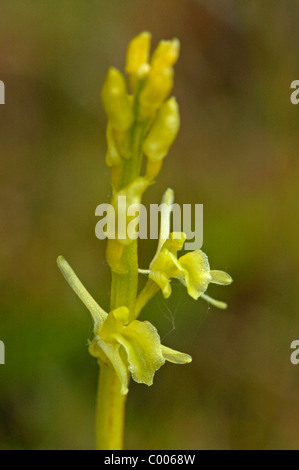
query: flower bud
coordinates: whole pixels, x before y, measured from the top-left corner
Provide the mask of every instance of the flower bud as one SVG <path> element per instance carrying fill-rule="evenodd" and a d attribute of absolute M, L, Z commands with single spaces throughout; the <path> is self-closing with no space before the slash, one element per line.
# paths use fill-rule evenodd
<path fill-rule="evenodd" d="M 123 245 L 127 245 L 131 244 L 133 239 L 129 230 L 128 229 L 128 225 L 131 220 L 135 219 L 135 215 L 129 215 L 130 210 L 129 209 L 135 206 L 137 211 L 138 204 L 141 204 L 141 200 L 144 193 L 151 183 L 146 177 L 138 177 L 127 186 L 114 194 L 111 201 L 115 211 L 116 221 L 116 237 L 118 242 Z"/>
<path fill-rule="evenodd" d="M 139 114 L 139 119 L 142 120 L 153 117 L 158 109 L 166 98 L 167 98 L 173 86 L 173 77 L 174 73 L 172 68 L 164 68 L 164 69 L 155 71 L 153 68 L 150 73 L 145 86 L 143 90 L 141 91 L 139 101 L 140 105 Z"/>
<path fill-rule="evenodd" d="M 134 117 L 132 108 L 130 104 L 129 97 L 127 93 L 127 88 L 125 79 L 121 73 L 115 68 L 110 68 L 102 89 L 102 98 L 105 110 L 113 128 L 119 131 L 125 131 L 129 129 L 133 123 Z"/>
<path fill-rule="evenodd" d="M 161 70 L 165 68 L 173 67 L 178 60 L 180 47 L 180 43 L 178 39 L 174 39 L 170 41 L 163 40 L 159 43 L 152 57 L 151 64 L 151 68 L 155 70 Z"/>
<path fill-rule="evenodd" d="M 112 271 L 117 273 L 120 274 L 125 274 L 128 270 L 123 266 L 122 261 L 122 257 L 124 249 L 124 245 L 118 242 L 120 241 L 113 239 L 109 239 L 107 243 L 106 252 L 106 259 Z"/>
<path fill-rule="evenodd" d="M 148 159 L 146 165 L 146 177 L 151 181 L 152 181 L 157 177 L 161 170 L 162 166 L 163 160 L 156 160 L 156 161 Z"/>
<path fill-rule="evenodd" d="M 112 122 L 108 122 L 106 134 L 107 143 L 106 164 L 108 167 L 119 166 L 121 163 L 121 157 L 118 151 L 114 138 L 113 133 L 113 129 L 111 123 Z"/>
<path fill-rule="evenodd" d="M 150 68 L 148 63 L 151 37 L 151 34 L 147 32 L 143 32 L 134 38 L 130 43 L 127 51 L 126 68 L 126 72 L 128 73 L 131 87 L 133 91 L 135 91 L 139 80 L 144 78 L 149 72 Z"/>
<path fill-rule="evenodd" d="M 163 104 L 158 112 L 153 124 L 146 138 L 143 147 L 144 154 L 151 160 L 156 161 L 162 160 L 167 154 L 174 141 L 179 129 L 180 123 L 180 118 L 178 106 L 176 99 L 173 97 Z"/>

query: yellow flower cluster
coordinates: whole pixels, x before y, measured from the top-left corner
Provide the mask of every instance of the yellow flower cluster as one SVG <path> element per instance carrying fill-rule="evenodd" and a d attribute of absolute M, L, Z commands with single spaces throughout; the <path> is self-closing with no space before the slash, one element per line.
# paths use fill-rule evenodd
<path fill-rule="evenodd" d="M 128 207 L 134 204 L 139 204 L 145 191 L 160 172 L 163 160 L 174 141 L 179 129 L 180 121 L 178 105 L 174 97 L 168 98 L 173 86 L 173 67 L 179 56 L 179 41 L 175 39 L 171 41 L 161 41 L 150 59 L 150 47 L 151 37 L 149 33 L 143 32 L 130 42 L 127 53 L 126 69 L 132 94 L 129 93 L 125 78 L 117 69 L 111 68 L 108 73 L 102 89 L 102 98 L 105 110 L 108 117 L 107 134 L 107 146 L 106 163 L 111 169 L 111 177 L 113 194 L 111 202 L 115 209 L 117 216 L 117 201 L 119 196 L 126 196 L 126 206 L 122 209 L 126 215 Z M 123 246 L 131 243 L 130 238 L 117 238 L 108 242 L 107 251 L 107 260 L 112 270 L 120 274 L 126 271 L 121 262 Z M 139 176 L 143 155 L 147 157 L 145 176 Z M 127 216 L 127 226 L 131 220 Z"/>
<path fill-rule="evenodd" d="M 156 371 L 167 361 L 179 364 L 189 363 L 193 359 L 188 355 L 171 349 L 161 344 L 160 337 L 156 329 L 150 322 L 137 320 L 141 309 L 161 288 L 164 298 L 171 296 L 171 279 L 176 278 L 186 286 L 188 294 L 194 299 L 203 298 L 220 308 L 226 308 L 225 304 L 210 298 L 205 293 L 210 282 L 228 286 L 232 281 L 231 277 L 223 271 L 211 270 L 207 256 L 199 249 L 178 257 L 178 253 L 183 247 L 186 237 L 184 233 L 170 233 L 170 214 L 173 201 L 173 190 L 167 189 L 162 201 L 168 208 L 161 221 L 161 228 L 157 251 L 148 270 L 138 270 L 148 276 L 147 283 L 139 295 L 134 297 L 133 307 L 128 307 L 127 297 L 131 286 L 137 289 L 138 266 L 137 261 L 137 241 L 135 252 L 126 253 L 128 269 L 123 263 L 124 250 L 131 248 L 132 240 L 122 237 L 108 240 L 106 256 L 114 277 L 112 284 L 117 301 L 113 300 L 110 314 L 103 310 L 90 295 L 63 257 L 57 258 L 58 265 L 66 280 L 91 313 L 94 321 L 94 337 L 89 346 L 89 351 L 99 362 L 113 367 L 120 381 L 122 394 L 127 394 L 130 374 L 136 382 L 151 385 Z M 179 56 L 179 41 L 175 39 L 171 41 L 161 41 L 150 59 L 150 34 L 145 32 L 133 39 L 128 48 L 126 66 L 131 92 L 129 92 L 125 78 L 115 67 L 110 69 L 102 89 L 102 98 L 108 119 L 106 164 L 111 168 L 111 179 L 113 192 L 111 202 L 116 212 L 116 234 L 117 232 L 117 211 L 123 210 L 128 225 L 127 205 L 140 204 L 144 192 L 151 184 L 160 171 L 163 160 L 167 154 L 178 132 L 180 123 L 178 106 L 174 97 L 169 98 L 173 83 L 173 67 Z M 126 207 L 119 209 L 117 202 L 120 196 L 126 196 Z M 145 174 L 141 175 L 143 155 L 147 156 Z M 130 255 L 134 260 L 130 262 Z"/>

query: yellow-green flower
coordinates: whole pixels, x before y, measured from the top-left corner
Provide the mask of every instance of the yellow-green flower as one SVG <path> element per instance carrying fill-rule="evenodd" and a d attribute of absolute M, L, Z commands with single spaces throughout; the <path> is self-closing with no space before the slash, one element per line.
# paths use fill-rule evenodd
<path fill-rule="evenodd" d="M 189 295 L 196 300 L 200 297 L 206 298 L 211 302 L 211 297 L 204 296 L 209 284 L 212 283 L 223 285 L 227 285 L 231 284 L 232 280 L 231 276 L 223 271 L 215 270 L 211 270 L 207 256 L 202 250 L 196 250 L 188 253 L 178 258 L 177 254 L 183 247 L 186 237 L 184 233 L 171 233 L 169 238 L 164 244 L 156 259 L 153 263 L 149 274 L 149 278 L 158 284 L 162 291 L 164 297 L 167 298 L 171 295 L 171 279 L 175 278 L 181 281 L 186 287 Z M 224 303 L 212 300 L 212 303 L 219 307 L 225 307 Z"/>
<path fill-rule="evenodd" d="M 178 364 L 190 363 L 192 359 L 189 355 L 176 351 L 162 345 L 157 329 L 148 321 L 129 320 L 130 314 L 129 309 L 124 306 L 117 308 L 108 314 L 100 307 L 87 291 L 64 258 L 59 257 L 57 261 L 60 269 L 68 283 L 90 311 L 94 320 L 94 337 L 89 346 L 90 353 L 98 359 L 100 363 L 112 364 L 121 383 L 121 394 L 127 394 L 130 374 L 135 382 L 152 385 L 155 372 L 167 361 Z"/>
<path fill-rule="evenodd" d="M 119 378 L 122 385 L 122 393 L 126 394 L 128 391 L 129 375 L 131 375 L 134 381 L 148 385 L 152 385 L 155 372 L 165 363 L 165 360 L 178 364 L 182 364 L 191 362 L 190 356 L 171 349 L 161 345 L 160 337 L 156 329 L 150 322 L 134 320 L 129 323 L 129 310 L 123 306 L 110 312 L 107 316 L 103 324 L 95 333 L 94 339 L 90 344 L 89 352 L 94 356 L 103 361 L 103 353 L 112 364 Z"/>
<path fill-rule="evenodd" d="M 196 300 L 200 297 L 217 307 L 223 309 L 228 308 L 224 302 L 218 301 L 205 294 L 210 283 L 222 285 L 229 285 L 233 282 L 230 275 L 223 271 L 217 270 L 211 270 L 207 256 L 202 250 L 196 250 L 178 257 L 178 252 L 182 250 L 187 236 L 182 232 L 178 232 L 170 233 L 170 217 L 174 196 L 173 191 L 169 188 L 163 196 L 162 203 L 166 209 L 161 217 L 161 225 L 160 236 L 157 251 L 150 265 L 150 269 L 146 270 L 140 269 L 139 272 L 148 275 L 149 278 L 144 288 L 138 296 L 135 311 L 135 318 L 137 318 L 141 310 L 152 297 L 161 289 L 164 298 L 169 298 L 172 292 L 171 283 L 171 279 L 178 279 L 182 284 L 186 286 L 188 294 Z"/>

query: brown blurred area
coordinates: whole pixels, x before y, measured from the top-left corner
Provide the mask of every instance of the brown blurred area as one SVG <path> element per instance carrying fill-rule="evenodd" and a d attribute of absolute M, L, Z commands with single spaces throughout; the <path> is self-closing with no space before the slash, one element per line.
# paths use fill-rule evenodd
<path fill-rule="evenodd" d="M 166 186 L 175 189 L 176 203 L 204 203 L 204 249 L 212 267 L 230 272 L 235 282 L 228 288 L 211 286 L 208 293 L 230 304 L 225 312 L 208 307 L 204 300 L 193 301 L 176 282 L 173 297 L 166 303 L 159 294 L 146 308 L 142 316 L 155 323 L 165 344 L 193 355 L 193 363 L 183 367 L 168 364 L 157 372 L 152 388 L 132 383 L 128 403 L 126 445 L 128 449 L 299 449 L 299 367 L 290 363 L 290 343 L 299 337 L 298 284 L 299 108 L 290 103 L 290 83 L 299 77 L 298 46 L 299 5 L 294 1 L 186 0 L 119 0 L 83 2 L 79 0 L 29 1 L 11 0 L 0 5 L 0 78 L 6 85 L 6 104 L 0 107 L 0 292 L 0 338 L 6 345 L 6 366 L 0 366 L 0 449 L 88 449 L 94 447 L 93 417 L 98 367 L 87 351 L 87 340 L 93 328 L 88 314 L 61 277 L 54 260 L 62 253 L 100 304 L 108 309 L 110 276 L 104 257 L 105 243 L 95 239 L 95 207 L 109 198 L 109 172 L 104 163 L 106 120 L 100 100 L 100 89 L 110 64 L 123 69 L 127 44 L 134 35 L 145 29 L 153 33 L 153 46 L 162 38 L 178 37 L 181 42 L 181 59 L 176 67 L 175 94 L 180 105 L 182 121 L 180 134 L 164 164 L 162 174 L 146 196 L 146 203 L 158 203 Z M 156 246 L 152 241 L 140 242 L 140 265 L 145 268 Z"/>

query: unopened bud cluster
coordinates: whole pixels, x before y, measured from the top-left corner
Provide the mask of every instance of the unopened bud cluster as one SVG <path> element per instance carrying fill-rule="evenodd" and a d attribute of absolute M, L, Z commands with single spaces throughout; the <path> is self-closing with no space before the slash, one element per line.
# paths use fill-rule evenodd
<path fill-rule="evenodd" d="M 102 98 L 105 110 L 108 117 L 107 134 L 107 146 L 106 163 L 111 169 L 111 180 L 113 191 L 111 203 L 115 206 L 116 216 L 119 209 L 116 203 L 119 196 L 126 196 L 127 206 L 141 203 L 142 195 L 160 172 L 163 161 L 175 139 L 179 129 L 180 123 L 179 109 L 175 98 L 169 96 L 173 86 L 173 67 L 179 56 L 179 41 L 175 39 L 168 41 L 161 41 L 150 59 L 150 50 L 151 34 L 143 32 L 131 41 L 127 51 L 126 68 L 130 92 L 125 78 L 121 72 L 114 68 L 110 68 L 102 89 Z M 131 238 L 124 239 L 116 236 L 116 240 L 109 240 L 107 248 L 107 261 L 114 272 L 123 273 L 124 269 L 121 263 L 121 258 L 123 251 L 123 246 L 130 244 Z M 143 157 L 147 157 L 145 175 L 140 175 Z M 128 216 L 127 224 L 131 221 Z"/>

